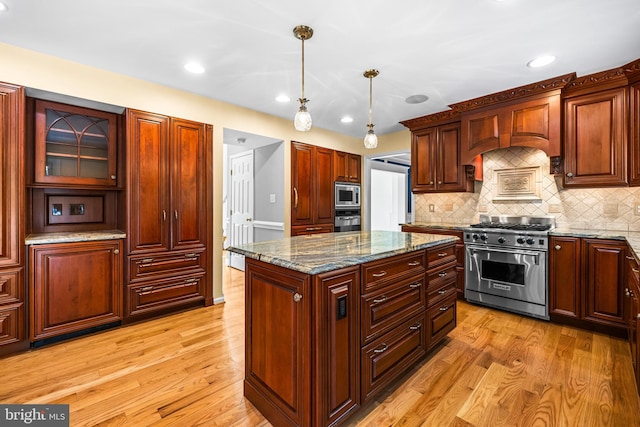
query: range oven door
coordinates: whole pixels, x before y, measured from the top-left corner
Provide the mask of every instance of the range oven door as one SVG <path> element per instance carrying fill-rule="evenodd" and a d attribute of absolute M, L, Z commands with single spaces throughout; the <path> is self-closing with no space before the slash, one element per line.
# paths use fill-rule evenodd
<path fill-rule="evenodd" d="M 466 259 L 465 285 L 467 289 L 475 293 L 492 295 L 533 304 L 547 305 L 547 252 L 521 249 L 510 249 L 471 245 L 465 245 Z"/>

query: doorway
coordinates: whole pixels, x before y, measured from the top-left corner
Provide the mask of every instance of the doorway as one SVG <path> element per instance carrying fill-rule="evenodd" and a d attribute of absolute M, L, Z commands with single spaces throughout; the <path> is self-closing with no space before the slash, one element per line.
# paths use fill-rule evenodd
<path fill-rule="evenodd" d="M 367 225 L 366 229 L 372 230 L 401 231 L 400 224 L 412 222 L 414 201 L 413 195 L 410 191 L 410 152 L 401 152 L 387 153 L 366 159 L 365 168 L 365 173 L 369 178 L 365 196 L 368 201 L 366 205 Z"/>

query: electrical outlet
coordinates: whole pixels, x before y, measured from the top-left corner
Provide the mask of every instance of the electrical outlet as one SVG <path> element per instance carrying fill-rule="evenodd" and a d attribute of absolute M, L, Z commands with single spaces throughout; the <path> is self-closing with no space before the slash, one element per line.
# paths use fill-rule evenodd
<path fill-rule="evenodd" d="M 276 195 L 272 193 L 273 194 L 270 194 L 269 198 L 269 202 L 271 203 L 275 203 L 276 201 Z"/>
<path fill-rule="evenodd" d="M 433 204 L 429 204 L 428 206 L 429 212 L 435 212 L 435 205 Z"/>

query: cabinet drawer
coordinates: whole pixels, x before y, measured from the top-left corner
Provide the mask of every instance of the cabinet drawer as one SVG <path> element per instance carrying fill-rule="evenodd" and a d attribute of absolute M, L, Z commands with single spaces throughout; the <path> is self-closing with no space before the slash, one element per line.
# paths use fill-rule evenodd
<path fill-rule="evenodd" d="M 456 296 L 452 292 L 450 297 L 435 305 L 427 309 L 427 329 L 429 348 L 435 346 L 448 333 L 456 327 Z"/>
<path fill-rule="evenodd" d="M 456 286 L 456 281 L 450 279 L 444 282 L 440 282 L 440 286 L 433 286 L 430 284 L 427 288 L 427 307 L 430 307 L 441 302 L 443 300 L 450 297 L 452 295 L 457 295 Z"/>
<path fill-rule="evenodd" d="M 362 348 L 361 353 L 361 378 L 362 404 L 385 386 L 394 380 L 419 359 L 426 354 L 426 345 L 425 316 L 423 314 L 413 318 Z"/>
<path fill-rule="evenodd" d="M 425 251 L 417 251 L 402 255 L 378 261 L 374 261 L 363 265 L 363 278 L 362 293 L 364 294 L 388 284 L 395 279 L 411 275 L 412 276 L 424 273 L 426 266 L 426 262 Z"/>
<path fill-rule="evenodd" d="M 20 276 L 21 271 L 5 271 L 0 273 L 0 304 L 6 304 L 20 302 L 22 301 L 22 293 Z"/>
<path fill-rule="evenodd" d="M 198 273 L 204 271 L 204 265 L 206 261 L 202 251 L 187 252 L 164 254 L 156 254 L 144 256 L 129 257 L 129 266 L 130 278 L 128 282 L 133 283 L 160 277 L 173 276 L 180 274 Z"/>
<path fill-rule="evenodd" d="M 428 285 L 429 290 L 440 288 L 446 284 L 455 283 L 457 278 L 457 273 L 455 263 L 451 263 L 440 268 L 428 271 L 427 275 Z"/>
<path fill-rule="evenodd" d="M 361 296 L 361 343 L 364 344 L 386 332 L 417 313 L 423 312 L 426 306 L 425 291 L 425 275 L 421 275 L 408 278 L 372 293 Z"/>
<path fill-rule="evenodd" d="M 295 236 L 315 234 L 326 233 L 330 233 L 334 232 L 334 224 L 312 224 L 314 225 L 292 226 L 291 229 L 291 236 Z"/>
<path fill-rule="evenodd" d="M 9 306 L 0 307 L 0 346 L 16 343 L 24 339 L 23 326 L 26 322 L 24 320 L 24 304 L 14 304 Z"/>
<path fill-rule="evenodd" d="M 454 244 L 447 244 L 449 245 L 431 248 L 427 249 L 427 267 L 429 270 L 451 262 L 456 262 L 456 252 Z"/>
<path fill-rule="evenodd" d="M 136 315 L 171 307 L 189 302 L 203 299 L 202 287 L 204 280 L 204 275 L 174 278 L 169 280 L 157 281 L 145 284 L 133 285 L 128 287 L 129 306 L 128 315 Z"/>

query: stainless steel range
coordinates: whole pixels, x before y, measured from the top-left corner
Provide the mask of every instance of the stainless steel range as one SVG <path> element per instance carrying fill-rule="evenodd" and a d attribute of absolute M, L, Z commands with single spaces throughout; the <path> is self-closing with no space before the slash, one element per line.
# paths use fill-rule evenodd
<path fill-rule="evenodd" d="M 469 301 L 548 320 L 548 272 L 547 268 L 548 232 L 556 226 L 554 217 L 498 216 L 480 215 L 480 223 L 472 225 L 464 231 L 465 255 L 465 298 Z"/>

